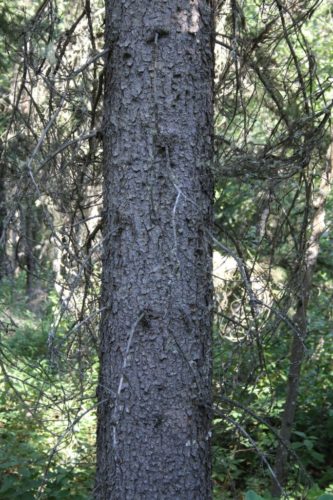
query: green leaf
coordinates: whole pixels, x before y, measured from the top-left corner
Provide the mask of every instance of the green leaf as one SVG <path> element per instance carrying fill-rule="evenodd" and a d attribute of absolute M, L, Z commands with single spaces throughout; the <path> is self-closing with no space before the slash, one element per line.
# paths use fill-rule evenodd
<path fill-rule="evenodd" d="M 306 434 L 303 432 L 298 431 L 294 431 L 293 434 L 297 435 L 304 438 L 306 437 Z"/>
<path fill-rule="evenodd" d="M 318 498 L 317 500 L 333 500 L 333 495 L 331 494 L 324 494 L 319 497 Z"/>
<path fill-rule="evenodd" d="M 313 448 L 313 442 L 311 440 L 307 439 L 305 439 L 304 442 L 305 447 L 309 450 L 312 450 Z"/>
<path fill-rule="evenodd" d="M 260 496 L 256 494 L 253 490 L 249 490 L 245 495 L 245 500 L 264 500 L 263 497 Z"/>

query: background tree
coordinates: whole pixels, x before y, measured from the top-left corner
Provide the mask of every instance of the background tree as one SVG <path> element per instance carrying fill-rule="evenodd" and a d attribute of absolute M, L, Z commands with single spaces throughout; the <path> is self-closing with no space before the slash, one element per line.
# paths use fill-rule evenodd
<path fill-rule="evenodd" d="M 258 9 L 254 2 L 225 6 L 222 10 L 223 32 L 218 41 L 225 54 L 220 79 L 219 95 L 221 109 L 226 111 L 218 123 L 220 150 L 217 168 L 231 179 L 221 183 L 220 194 L 219 229 L 223 244 L 219 249 L 233 258 L 239 270 L 244 289 L 235 293 L 235 287 L 224 287 L 223 296 L 231 289 L 226 305 L 231 307 L 229 315 L 225 309 L 219 312 L 221 327 L 234 346 L 222 339 L 223 360 L 228 360 L 221 372 L 221 384 L 225 391 L 221 395 L 221 411 L 228 403 L 230 420 L 250 446 L 258 447 L 250 428 L 265 433 L 265 425 L 271 434 L 270 447 L 275 446 L 273 435 L 279 428 L 279 409 L 284 392 L 284 370 L 288 369 L 285 363 L 288 347 L 285 338 L 289 329 L 298 341 L 297 358 L 302 359 L 311 311 L 302 298 L 310 296 L 311 284 L 303 280 L 309 270 L 307 258 L 314 245 L 313 234 L 316 233 L 317 244 L 323 227 L 318 231 L 316 224 L 320 177 L 327 183 L 325 156 L 330 134 L 329 128 L 330 106 L 326 99 L 329 94 L 326 77 L 319 78 L 314 54 L 315 46 L 310 47 L 305 34 L 309 25 L 316 26 L 316 21 L 310 20 L 318 6 L 318 1 L 310 4 L 275 2 Z M 279 451 L 283 450 L 284 460 L 290 455 L 296 460 L 284 431 L 280 436 L 276 435 Z M 270 470 L 279 493 L 286 478 L 279 473 L 278 468 L 276 474 Z M 286 407 L 296 407 L 297 401 L 296 390 L 290 398 L 290 384 Z M 243 414 L 244 422 L 241 426 L 232 416 L 237 407 Z M 234 367 L 239 385 L 231 382 L 228 371 Z M 313 449 L 312 462 L 320 461 L 321 454 Z M 260 459 L 270 468 L 270 456 L 262 454 Z M 286 412 L 280 421 L 283 428 L 286 424 Z M 291 361 L 291 371 L 295 365 L 295 349 Z M 288 425 L 290 432 L 293 424 L 288 417 Z M 299 319 L 300 309 L 303 320 L 301 325 Z M 306 445 L 297 442 L 299 449 Z M 301 434 L 304 443 L 306 434 Z M 313 335 L 310 342 L 316 342 Z"/>

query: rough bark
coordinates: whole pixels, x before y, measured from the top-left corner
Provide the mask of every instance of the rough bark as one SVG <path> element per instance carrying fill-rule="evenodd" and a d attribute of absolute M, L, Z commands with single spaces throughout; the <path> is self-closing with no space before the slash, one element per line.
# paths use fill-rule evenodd
<path fill-rule="evenodd" d="M 273 497 L 279 497 L 286 482 L 288 474 L 288 452 L 295 419 L 298 394 L 301 374 L 301 370 L 305 351 L 305 344 L 307 333 L 307 314 L 314 272 L 317 264 L 319 249 L 320 238 L 326 228 L 325 221 L 325 204 L 331 189 L 331 183 L 333 171 L 333 145 L 328 151 L 326 167 L 320 185 L 318 194 L 314 197 L 313 204 L 313 214 L 311 227 L 311 231 L 306 252 L 304 265 L 300 272 L 299 282 L 300 284 L 300 297 L 298 302 L 294 321 L 298 328 L 298 334 L 294 334 L 291 348 L 289 370 L 285 404 L 281 420 L 280 436 L 281 440 L 277 450 L 275 462 L 275 477 L 272 483 L 272 493 Z"/>
<path fill-rule="evenodd" d="M 105 157 L 105 204 L 100 373 L 98 392 L 97 470 L 95 493 L 96 499 L 211 499 L 210 431 L 212 286 L 211 277 L 211 245 L 205 232 L 211 228 L 213 191 L 211 168 L 213 112 L 213 81 L 212 8 L 207 0 L 106 0 L 106 46 L 110 49 L 106 63 L 104 151 Z"/>

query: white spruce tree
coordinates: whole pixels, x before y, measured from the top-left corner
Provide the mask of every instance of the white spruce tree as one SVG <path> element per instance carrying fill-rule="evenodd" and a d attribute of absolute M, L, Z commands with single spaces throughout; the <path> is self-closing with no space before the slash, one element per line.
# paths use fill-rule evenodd
<path fill-rule="evenodd" d="M 212 319 L 211 250 L 208 233 L 212 223 L 213 184 L 211 171 L 213 118 L 213 8 L 207 0 L 135 0 L 107 0 L 106 5 L 106 45 L 107 49 L 104 127 L 105 182 L 104 258 L 101 332 L 97 459 L 96 499 L 211 499 L 210 428 L 211 376 L 211 323 Z"/>

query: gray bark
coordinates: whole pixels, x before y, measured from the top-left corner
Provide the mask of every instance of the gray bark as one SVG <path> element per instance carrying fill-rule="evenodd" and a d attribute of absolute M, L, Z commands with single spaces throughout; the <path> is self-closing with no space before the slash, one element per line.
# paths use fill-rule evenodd
<path fill-rule="evenodd" d="M 211 499 L 210 420 L 211 386 L 211 328 L 212 316 L 211 245 L 205 232 L 212 227 L 213 184 L 211 170 L 213 114 L 213 77 L 212 8 L 207 0 L 106 0 L 106 46 L 110 49 L 106 63 L 104 152 L 105 156 L 105 203 L 100 372 L 98 392 L 97 474 L 94 494 L 96 499 L 178 499 Z"/>

